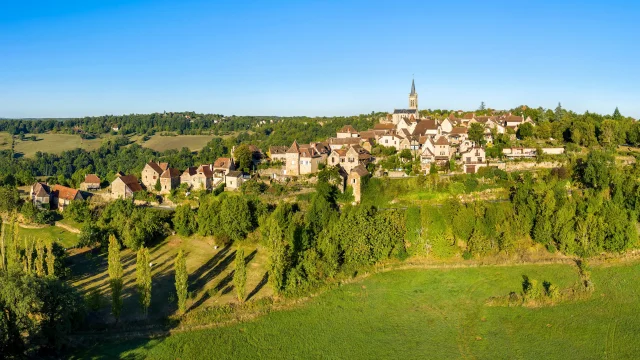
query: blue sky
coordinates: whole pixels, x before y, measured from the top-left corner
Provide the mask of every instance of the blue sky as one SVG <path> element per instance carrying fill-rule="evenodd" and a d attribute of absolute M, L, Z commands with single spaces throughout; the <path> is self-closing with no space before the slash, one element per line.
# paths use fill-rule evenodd
<path fill-rule="evenodd" d="M 521 104 L 554 108 L 559 101 L 569 110 L 611 113 L 617 105 L 623 114 L 640 118 L 640 31 L 637 27 L 640 3 L 625 1 L 385 1 L 123 1 L 1 1 L 0 6 L 0 117 L 57 117 L 190 110 L 200 112 L 246 115 L 351 115 L 406 107 L 412 74 L 415 78 L 421 108 L 477 109 L 481 101 L 494 108 L 510 108 Z"/>

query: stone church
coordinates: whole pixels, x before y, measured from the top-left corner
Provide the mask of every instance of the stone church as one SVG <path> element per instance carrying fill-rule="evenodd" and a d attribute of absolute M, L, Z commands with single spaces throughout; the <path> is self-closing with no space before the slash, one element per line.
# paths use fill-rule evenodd
<path fill-rule="evenodd" d="M 415 82 L 416 81 L 412 80 L 411 91 L 409 95 L 409 109 L 394 109 L 394 111 L 388 118 L 388 120 L 396 126 L 402 119 L 411 120 L 417 120 L 421 118 L 418 111 L 418 94 L 415 89 Z"/>

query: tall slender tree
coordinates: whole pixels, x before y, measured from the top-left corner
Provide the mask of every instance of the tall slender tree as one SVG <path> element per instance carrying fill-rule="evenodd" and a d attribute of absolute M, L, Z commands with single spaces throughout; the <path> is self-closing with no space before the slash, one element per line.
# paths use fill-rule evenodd
<path fill-rule="evenodd" d="M 53 241 L 48 241 L 47 244 L 47 252 L 46 259 L 47 271 L 47 275 L 51 276 L 55 276 L 55 259 L 56 259 L 55 255 L 53 251 Z"/>
<path fill-rule="evenodd" d="M 34 240 L 35 239 L 26 237 L 24 238 L 25 246 L 25 257 L 24 255 L 25 261 L 24 259 L 26 266 L 26 273 L 28 274 L 32 274 L 33 270 L 33 260 L 34 244 Z"/>
<path fill-rule="evenodd" d="M 138 250 L 137 254 L 136 271 L 137 285 L 139 293 L 141 306 L 146 317 L 150 305 L 152 284 L 151 277 L 151 272 L 149 264 L 149 250 L 143 246 Z"/>
<path fill-rule="evenodd" d="M 6 223 L 3 222 L 1 217 L 0 219 L 0 270 L 5 270 L 6 268 L 6 248 L 5 244 L 6 230 Z"/>
<path fill-rule="evenodd" d="M 234 279 L 234 283 L 238 299 L 241 302 L 243 302 L 245 297 L 245 289 L 247 273 L 246 272 L 246 263 L 243 249 L 239 248 L 236 252 L 235 264 Z"/>
<path fill-rule="evenodd" d="M 45 261 L 45 247 L 43 242 L 41 238 L 36 239 L 36 252 L 35 271 L 37 276 L 41 277 L 45 275 L 45 271 L 44 267 Z"/>
<path fill-rule="evenodd" d="M 115 236 L 111 235 L 109 238 L 108 255 L 108 271 L 112 296 L 112 312 L 117 322 L 121 314 L 122 304 L 123 272 L 120 255 L 120 245 Z"/>
<path fill-rule="evenodd" d="M 175 262 L 175 284 L 178 301 L 178 308 L 180 313 L 183 314 L 186 312 L 186 305 L 188 290 L 188 275 L 186 267 L 186 261 L 183 250 L 180 250 L 177 255 Z"/>

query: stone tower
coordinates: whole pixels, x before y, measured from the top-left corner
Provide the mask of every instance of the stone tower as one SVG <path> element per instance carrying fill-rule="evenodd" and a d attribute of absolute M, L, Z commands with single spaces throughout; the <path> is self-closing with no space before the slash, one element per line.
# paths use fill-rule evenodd
<path fill-rule="evenodd" d="M 413 109 L 417 110 L 418 108 L 418 95 L 415 90 L 415 83 L 413 79 L 412 81 L 411 92 L 409 95 L 409 109 Z"/>
<path fill-rule="evenodd" d="M 285 167 L 286 175 L 295 176 L 300 175 L 300 148 L 296 140 L 287 151 L 285 156 L 286 158 L 286 163 Z"/>

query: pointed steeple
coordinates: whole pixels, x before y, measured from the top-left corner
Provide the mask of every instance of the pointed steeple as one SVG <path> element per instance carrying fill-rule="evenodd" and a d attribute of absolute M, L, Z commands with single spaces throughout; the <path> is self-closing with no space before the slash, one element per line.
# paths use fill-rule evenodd
<path fill-rule="evenodd" d="M 411 91 L 410 95 L 415 95 L 416 91 L 415 93 L 415 83 L 413 78 L 412 81 Z"/>

